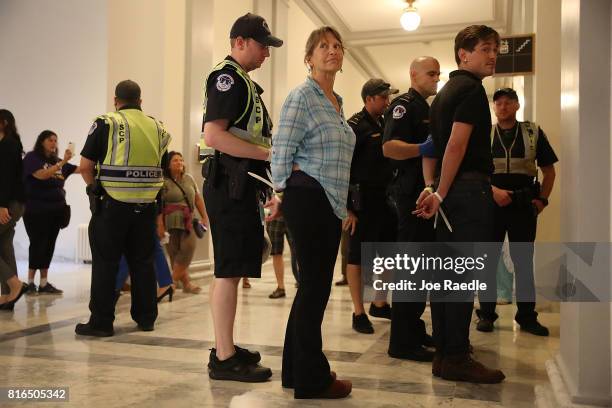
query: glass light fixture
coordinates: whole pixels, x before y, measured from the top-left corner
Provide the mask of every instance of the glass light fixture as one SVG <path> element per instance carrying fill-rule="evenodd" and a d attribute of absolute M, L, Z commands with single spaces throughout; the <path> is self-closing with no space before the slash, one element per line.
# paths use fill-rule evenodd
<path fill-rule="evenodd" d="M 420 26 L 421 18 L 417 10 L 413 5 L 415 0 L 406 0 L 408 7 L 404 11 L 400 18 L 400 22 L 404 30 L 409 31 L 413 31 L 415 30 Z"/>

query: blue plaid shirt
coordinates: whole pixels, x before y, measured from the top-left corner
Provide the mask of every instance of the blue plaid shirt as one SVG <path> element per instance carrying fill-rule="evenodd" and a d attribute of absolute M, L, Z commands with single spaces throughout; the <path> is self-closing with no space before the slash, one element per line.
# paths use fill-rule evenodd
<path fill-rule="evenodd" d="M 290 92 L 282 108 L 278 130 L 273 137 L 273 151 L 271 165 L 273 182 L 276 190 L 283 190 L 292 172 L 293 163 L 299 165 L 300 169 L 318 181 L 323 188 L 336 216 L 343 220 L 347 215 L 347 200 L 352 156 L 356 138 L 353 131 L 345 119 L 342 107 L 342 98 L 335 94 L 342 111 L 338 113 L 319 85 L 309 77 L 305 82 Z"/>

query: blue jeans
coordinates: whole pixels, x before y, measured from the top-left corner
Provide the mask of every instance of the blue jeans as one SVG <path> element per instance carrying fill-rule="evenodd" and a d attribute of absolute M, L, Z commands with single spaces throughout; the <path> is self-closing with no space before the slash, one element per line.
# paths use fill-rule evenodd
<path fill-rule="evenodd" d="M 172 275 L 169 267 L 159 239 L 156 234 L 155 239 L 154 263 L 157 282 L 159 287 L 164 287 L 172 284 Z M 116 284 L 116 289 L 120 290 L 125 282 L 129 273 L 128 265 L 125 256 L 122 256 L 120 261 Z"/>

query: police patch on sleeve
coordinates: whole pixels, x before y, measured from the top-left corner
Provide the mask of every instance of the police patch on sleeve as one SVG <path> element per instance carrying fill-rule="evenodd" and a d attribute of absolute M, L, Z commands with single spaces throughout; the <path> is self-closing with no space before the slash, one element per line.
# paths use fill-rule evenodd
<path fill-rule="evenodd" d="M 405 107 L 401 105 L 397 105 L 393 110 L 392 115 L 394 120 L 395 119 L 400 119 L 404 116 L 406 112 L 406 108 Z"/>
<path fill-rule="evenodd" d="M 93 133 L 97 128 L 97 122 L 94 122 L 90 128 L 89 133 L 88 131 L 88 135 L 92 135 Z"/>
<path fill-rule="evenodd" d="M 232 76 L 228 74 L 222 74 L 217 77 L 216 87 L 218 91 L 224 92 L 228 91 L 233 86 L 234 82 L 234 80 Z"/>

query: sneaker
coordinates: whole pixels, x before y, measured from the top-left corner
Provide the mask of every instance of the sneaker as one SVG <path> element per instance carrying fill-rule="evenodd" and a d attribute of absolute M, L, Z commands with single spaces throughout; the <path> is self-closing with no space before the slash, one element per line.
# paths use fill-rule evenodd
<path fill-rule="evenodd" d="M 102 337 L 109 337 L 114 335 L 114 331 L 112 328 L 109 330 L 102 329 L 93 327 L 90 323 L 78 323 L 75 328 L 75 333 L 79 335 L 85 336 Z"/>
<path fill-rule="evenodd" d="M 262 382 L 266 381 L 272 376 L 272 372 L 270 368 L 264 367 L 258 364 L 248 364 L 241 360 L 238 353 L 236 353 L 231 357 L 221 362 L 211 350 L 208 366 L 209 372 L 209 378 L 217 380 L 224 380 L 246 382 Z"/>
<path fill-rule="evenodd" d="M 525 331 L 532 334 L 539 336 L 545 336 L 543 337 L 549 336 L 549 329 L 542 325 L 536 320 L 536 321 L 530 323 L 526 323 L 520 324 L 520 327 L 521 331 Z"/>
<path fill-rule="evenodd" d="M 242 348 L 234 344 L 235 349 L 239 359 L 241 359 L 244 363 L 249 364 L 258 364 L 261 360 L 261 356 L 259 352 L 255 351 L 251 351 L 245 348 Z M 211 355 L 214 355 L 216 358 L 216 348 L 211 348 Z"/>
<path fill-rule="evenodd" d="M 27 286 L 26 295 L 32 295 L 37 293 L 37 286 L 32 282 L 33 283 L 28 283 Z"/>
<path fill-rule="evenodd" d="M 269 298 L 274 299 L 286 297 L 286 294 L 285 289 L 277 288 L 269 295 Z"/>
<path fill-rule="evenodd" d="M 442 360 L 441 371 L 441 377 L 446 380 L 453 381 L 463 381 L 472 383 L 489 384 L 494 384 L 499 383 L 505 379 L 505 376 L 501 370 L 491 369 L 485 366 L 481 363 L 471 358 L 470 353 L 451 356 L 447 356 Z"/>
<path fill-rule="evenodd" d="M 39 286 L 38 288 L 38 292 L 39 294 L 43 293 L 48 294 L 63 294 L 63 290 L 61 290 L 53 286 L 51 283 L 47 282 L 48 283 L 44 286 Z"/>
<path fill-rule="evenodd" d="M 389 319 L 390 321 L 391 317 L 391 308 L 389 304 L 385 304 L 384 306 L 379 307 L 371 303 L 370 305 L 369 312 L 370 316 L 375 317 Z"/>
<path fill-rule="evenodd" d="M 360 333 L 367 334 L 373 334 L 374 332 L 373 327 L 366 314 L 364 313 L 357 315 L 353 313 L 352 318 L 352 328 L 356 331 Z"/>
<path fill-rule="evenodd" d="M 493 320 L 485 318 L 480 318 L 477 324 L 476 330 L 483 332 L 492 332 L 494 329 L 494 325 Z"/>
<path fill-rule="evenodd" d="M 344 286 L 348 285 L 348 282 L 345 276 L 343 274 L 343 278 L 340 280 L 336 282 L 335 281 L 335 286 Z"/>

